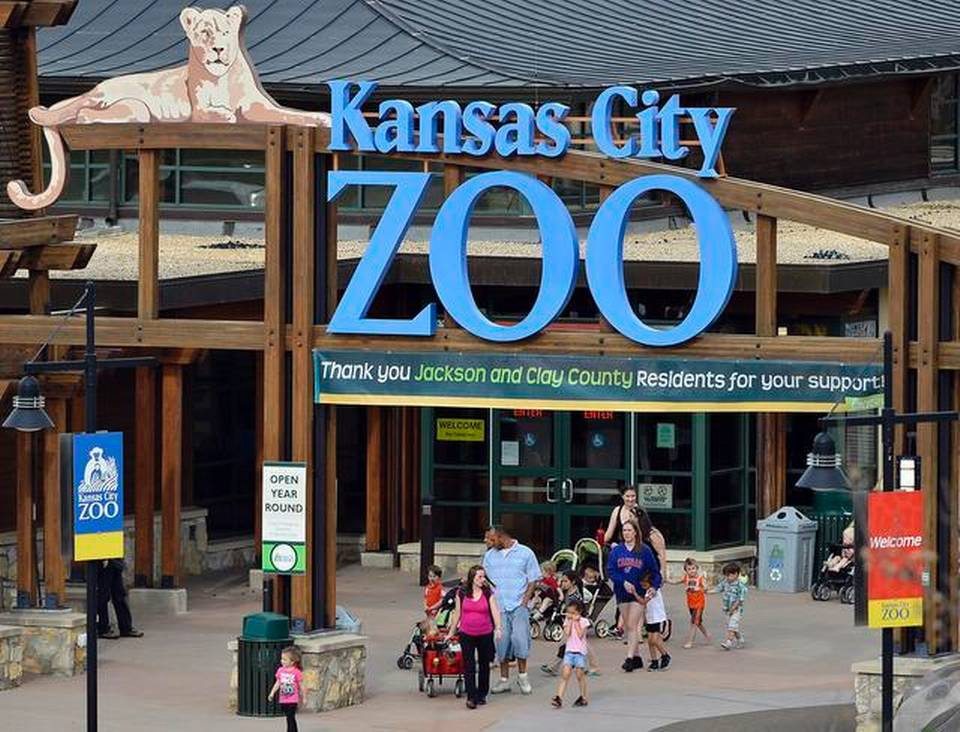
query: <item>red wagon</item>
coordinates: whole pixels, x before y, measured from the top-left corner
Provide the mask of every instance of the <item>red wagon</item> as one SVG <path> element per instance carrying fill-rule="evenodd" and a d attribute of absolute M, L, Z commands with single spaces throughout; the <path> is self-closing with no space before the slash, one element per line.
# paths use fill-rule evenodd
<path fill-rule="evenodd" d="M 425 638 L 422 659 L 422 667 L 418 674 L 418 688 L 420 692 L 425 692 L 430 697 L 436 696 L 445 679 L 455 679 L 454 686 L 454 693 L 457 698 L 464 696 L 465 684 L 463 674 L 463 656 L 458 637 L 453 637 L 447 640 L 438 635 L 432 635 Z"/>

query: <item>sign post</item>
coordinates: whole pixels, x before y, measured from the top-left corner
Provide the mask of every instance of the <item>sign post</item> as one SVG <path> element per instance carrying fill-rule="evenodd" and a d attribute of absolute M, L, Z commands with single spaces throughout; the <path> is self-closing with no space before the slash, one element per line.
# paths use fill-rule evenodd
<path fill-rule="evenodd" d="M 285 575 L 305 574 L 306 568 L 306 506 L 307 464 L 300 462 L 264 462 L 262 471 L 261 542 L 262 571 L 266 573 Z"/>

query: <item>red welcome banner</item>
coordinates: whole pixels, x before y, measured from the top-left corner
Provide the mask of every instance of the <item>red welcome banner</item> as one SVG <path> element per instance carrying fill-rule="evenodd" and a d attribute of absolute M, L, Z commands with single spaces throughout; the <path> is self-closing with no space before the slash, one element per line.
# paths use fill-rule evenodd
<path fill-rule="evenodd" d="M 923 554 L 923 494 L 919 492 L 875 492 L 868 495 L 868 525 L 865 563 L 867 570 L 868 625 L 875 628 L 919 626 L 923 624 L 923 598 L 922 575 L 924 567 Z"/>

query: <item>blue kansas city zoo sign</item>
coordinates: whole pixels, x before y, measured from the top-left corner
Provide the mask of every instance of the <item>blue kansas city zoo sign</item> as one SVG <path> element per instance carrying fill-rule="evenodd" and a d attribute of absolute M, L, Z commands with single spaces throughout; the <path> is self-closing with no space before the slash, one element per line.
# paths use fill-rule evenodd
<path fill-rule="evenodd" d="M 118 432 L 89 433 L 72 435 L 73 468 L 74 561 L 122 558 L 124 554 L 123 531 L 124 508 L 123 503 L 123 434 Z"/>
<path fill-rule="evenodd" d="M 736 242 L 725 211 L 705 189 L 686 178 L 666 173 L 633 179 L 618 188 L 599 206 L 587 236 L 585 259 L 586 281 L 602 316 L 624 336 L 646 346 L 674 346 L 694 338 L 708 328 L 726 307 L 737 277 Z M 436 216 L 429 244 L 429 269 L 438 296 L 448 314 L 463 328 L 483 340 L 502 342 L 520 341 L 541 331 L 563 312 L 574 290 L 580 267 L 580 244 L 572 218 L 556 192 L 535 177 L 512 171 L 491 171 L 472 177 L 447 197 Z M 428 102 L 417 107 L 402 99 L 381 101 L 375 126 L 363 116 L 362 107 L 377 88 L 374 82 L 330 81 L 331 95 L 330 150 L 379 153 L 439 153 L 468 156 L 562 156 L 571 145 L 571 134 L 563 121 L 570 111 L 568 106 L 550 101 L 535 109 L 521 102 L 496 106 L 479 100 L 462 107 L 455 101 Z M 666 191 L 683 201 L 696 227 L 700 255 L 699 286 L 691 310 L 679 324 L 665 330 L 646 325 L 630 305 L 622 265 L 624 236 L 632 202 L 651 191 Z M 543 257 L 540 289 L 530 312 L 519 322 L 507 325 L 493 322 L 481 312 L 471 293 L 467 265 L 468 230 L 473 209 L 484 192 L 497 187 L 513 189 L 526 200 L 539 226 Z M 430 173 L 340 170 L 328 173 L 328 200 L 335 201 L 349 186 L 380 186 L 393 189 L 383 214 L 328 326 L 329 333 L 432 337 L 437 328 L 436 303 L 429 304 L 410 320 L 367 318 L 367 313 L 427 189 Z M 658 92 L 619 86 L 603 90 L 592 107 L 592 130 L 597 148 L 608 157 L 682 159 L 690 150 L 680 144 L 680 118 L 690 119 L 704 157 L 698 176 L 716 178 L 715 165 L 734 108 L 682 107 L 676 94 L 661 104 Z M 614 139 L 611 123 L 617 103 L 636 111 L 640 133 L 621 141 Z"/>

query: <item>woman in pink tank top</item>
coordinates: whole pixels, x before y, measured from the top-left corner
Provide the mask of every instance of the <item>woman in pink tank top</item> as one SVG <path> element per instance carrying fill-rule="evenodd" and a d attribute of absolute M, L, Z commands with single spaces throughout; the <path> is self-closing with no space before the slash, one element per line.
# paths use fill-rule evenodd
<path fill-rule="evenodd" d="M 485 705 L 489 687 L 490 666 L 495 656 L 495 637 L 499 638 L 501 631 L 500 612 L 482 566 L 476 565 L 469 570 L 466 582 L 456 594 L 456 604 L 449 623 L 450 635 L 458 631 L 464 662 L 464 673 L 467 698 L 466 705 L 468 709 L 475 709 L 477 705 Z"/>

